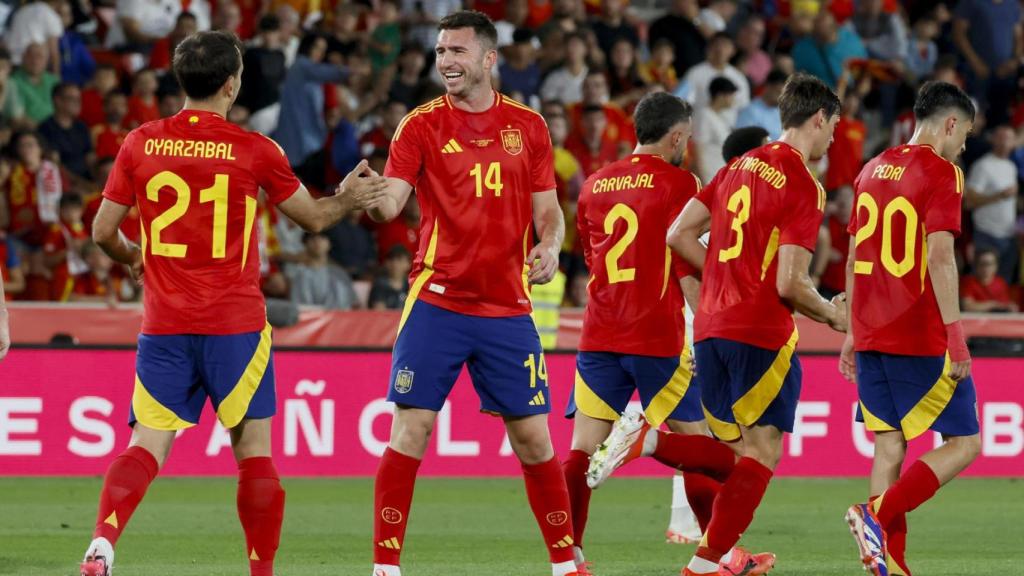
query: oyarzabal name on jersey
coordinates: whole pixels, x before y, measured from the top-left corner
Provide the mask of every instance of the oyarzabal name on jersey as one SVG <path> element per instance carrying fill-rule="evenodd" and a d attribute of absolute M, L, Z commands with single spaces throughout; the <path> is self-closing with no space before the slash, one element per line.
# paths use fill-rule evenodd
<path fill-rule="evenodd" d="M 734 170 L 738 169 L 752 172 L 758 176 L 775 189 L 780 189 L 786 184 L 786 176 L 773 166 L 756 157 L 746 156 L 734 161 L 730 166 L 729 170 Z"/>
<path fill-rule="evenodd" d="M 641 173 L 641 174 L 604 178 L 596 180 L 593 186 L 593 194 L 630 189 L 653 189 L 654 174 L 648 173 Z"/>
<path fill-rule="evenodd" d="M 144 153 L 149 156 L 163 156 L 184 157 L 232 160 L 237 160 L 234 156 L 231 143 L 207 141 L 164 139 L 146 139 L 144 146 Z"/>

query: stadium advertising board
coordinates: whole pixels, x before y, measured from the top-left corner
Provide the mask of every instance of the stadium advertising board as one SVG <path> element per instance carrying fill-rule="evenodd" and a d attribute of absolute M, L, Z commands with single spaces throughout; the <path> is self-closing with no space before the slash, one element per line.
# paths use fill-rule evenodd
<path fill-rule="evenodd" d="M 128 440 L 127 414 L 133 380 L 134 352 L 126 351 L 38 350 L 16 349 L 0 366 L 0 475 L 99 475 Z M 289 476 L 372 476 L 389 435 L 391 406 L 384 399 L 391 355 L 384 353 L 280 352 L 275 355 L 279 409 L 274 428 L 274 450 L 279 470 Z M 872 437 L 853 421 L 855 389 L 838 375 L 834 356 L 803 357 L 804 384 L 796 431 L 787 440 L 779 474 L 795 476 L 863 476 L 868 473 Z M 519 475 L 519 467 L 504 436 L 500 421 L 478 411 L 476 398 L 465 372 L 438 421 L 421 474 L 456 476 Z M 981 476 L 1024 476 L 1024 385 L 1015 376 L 1024 372 L 1024 359 L 975 359 L 975 365 L 984 452 L 966 474 Z M 180 434 L 164 473 L 174 475 L 227 475 L 236 473 L 228 436 L 208 409 L 199 425 Z M 572 424 L 561 416 L 573 380 L 574 356 L 558 354 L 547 357 L 553 400 L 552 431 L 559 454 L 567 452 Z M 637 461 L 620 472 L 635 475 L 664 475 L 668 472 L 657 463 Z M 936 438 L 929 433 L 911 444 L 911 457 L 925 450 Z M 415 375 L 401 386 L 416 386 Z"/>

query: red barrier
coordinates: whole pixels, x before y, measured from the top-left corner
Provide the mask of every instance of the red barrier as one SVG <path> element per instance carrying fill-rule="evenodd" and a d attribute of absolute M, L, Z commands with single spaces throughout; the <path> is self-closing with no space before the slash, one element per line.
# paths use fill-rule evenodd
<path fill-rule="evenodd" d="M 125 425 L 133 379 L 134 353 L 127 351 L 15 350 L 0 366 L 0 475 L 102 475 L 112 455 L 126 446 L 130 429 Z M 389 432 L 391 405 L 383 400 L 390 358 L 388 353 L 282 352 L 277 354 L 278 412 L 274 427 L 274 454 L 281 472 L 288 475 L 366 476 L 373 474 Z M 853 419 L 855 388 L 838 377 L 833 357 L 805 357 L 803 394 L 795 433 L 789 436 L 778 474 L 806 476 L 864 476 L 869 472 L 870 437 Z M 464 373 L 439 421 L 421 471 L 426 475 L 470 476 L 519 475 L 519 467 L 508 446 L 500 420 L 480 413 L 474 392 Z M 1014 376 L 1024 371 L 1024 359 L 980 359 L 974 363 L 983 433 L 983 455 L 967 473 L 982 476 L 1024 476 L 1024 386 Z M 236 473 L 227 435 L 208 410 L 199 426 L 181 433 L 164 473 L 174 475 L 227 475 Z M 550 423 L 557 451 L 566 454 L 572 424 L 560 416 L 573 380 L 574 356 L 554 353 L 548 359 L 553 407 Z M 669 473 L 655 462 L 634 462 L 621 472 L 636 475 L 665 475 Z M 934 443 L 932 434 L 912 443 L 912 458 Z"/>
<path fill-rule="evenodd" d="M 13 336 L 15 344 L 47 344 L 55 333 L 70 333 L 82 344 L 105 345 L 134 345 L 141 322 L 141 308 L 129 306 L 112 309 L 99 305 L 64 305 L 15 303 L 9 306 Z M 302 347 L 329 347 L 390 348 L 393 344 L 400 315 L 399 311 L 328 311 L 308 309 L 302 311 L 297 325 L 275 330 L 275 343 L 279 346 Z M 964 318 L 964 329 L 968 337 L 977 336 L 1024 338 L 1024 315 L 968 315 Z M 838 352 L 844 337 L 824 325 L 798 316 L 797 323 L 801 335 L 798 349 L 807 352 Z M 561 314 L 557 348 L 575 351 L 579 340 L 583 314 L 580 309 L 564 309 Z"/>

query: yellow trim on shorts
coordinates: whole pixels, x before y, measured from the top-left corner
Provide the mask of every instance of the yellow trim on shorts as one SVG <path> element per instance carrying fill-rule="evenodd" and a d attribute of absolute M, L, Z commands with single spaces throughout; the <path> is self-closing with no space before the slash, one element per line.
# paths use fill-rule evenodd
<path fill-rule="evenodd" d="M 884 432 L 895 431 L 895 429 L 890 425 L 870 412 L 862 400 L 858 402 L 860 406 L 866 429 L 873 432 Z"/>
<path fill-rule="evenodd" d="M 786 344 L 780 350 L 776 358 L 757 383 L 732 405 L 732 409 L 737 423 L 746 426 L 753 426 L 758 421 L 770 404 L 774 401 L 782 387 L 786 377 L 789 372 L 796 344 L 799 338 L 798 330 L 794 325 L 794 329 Z"/>
<path fill-rule="evenodd" d="M 656 428 L 661 425 L 678 406 L 687 392 L 692 380 L 693 374 L 690 367 L 690 348 L 684 331 L 684 338 L 682 350 L 679 359 L 679 365 L 668 382 L 652 399 L 644 411 L 647 420 L 651 426 Z"/>
<path fill-rule="evenodd" d="M 196 423 L 187 421 L 181 418 L 171 410 L 159 403 L 146 389 L 136 372 L 135 383 L 132 399 L 132 408 L 137 422 L 148 428 L 159 430 L 169 430 L 173 431 L 185 429 L 196 425 Z"/>
<path fill-rule="evenodd" d="M 954 394 L 958 383 L 947 376 L 951 365 L 951 361 L 947 353 L 940 376 L 933 386 L 901 420 L 901 425 L 905 438 L 909 441 L 919 436 L 928 430 L 946 408 Z"/>
<path fill-rule="evenodd" d="M 601 420 L 614 421 L 618 419 L 620 415 L 617 411 L 613 409 L 590 388 L 588 384 L 584 381 L 579 371 L 577 370 L 575 376 L 574 397 L 578 411 L 589 417 Z"/>
<path fill-rule="evenodd" d="M 413 282 L 407 295 L 400 321 L 398 329 L 398 334 L 400 334 L 423 287 L 434 272 L 433 267 L 436 255 L 436 251 L 438 235 L 438 227 L 437 220 L 435 219 L 431 236 L 426 253 L 423 260 L 424 268 Z"/>
<path fill-rule="evenodd" d="M 272 328 L 268 322 L 260 334 L 260 339 L 257 347 L 245 370 L 232 390 L 219 405 L 217 415 L 224 427 L 230 429 L 238 425 L 244 418 L 251 401 L 262 381 L 270 359 Z"/>
<path fill-rule="evenodd" d="M 736 424 L 723 421 L 715 417 L 702 403 L 702 409 L 709 427 L 714 436 L 720 440 L 727 442 L 739 440 L 741 436 L 740 427 Z"/>

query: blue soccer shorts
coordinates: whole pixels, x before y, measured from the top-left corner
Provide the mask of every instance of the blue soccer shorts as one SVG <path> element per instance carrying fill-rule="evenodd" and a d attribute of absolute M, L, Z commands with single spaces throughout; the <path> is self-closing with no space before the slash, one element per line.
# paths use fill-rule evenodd
<path fill-rule="evenodd" d="M 569 401 L 565 417 L 572 418 L 577 410 L 587 416 L 602 420 L 615 420 L 624 412 L 634 392 L 638 392 L 646 419 L 655 428 L 668 419 L 686 422 L 702 421 L 704 417 L 701 407 L 699 387 L 695 382 L 690 368 L 689 349 L 684 347 L 683 355 L 675 357 L 659 357 L 603 352 L 578 352 L 574 391 Z"/>
<path fill-rule="evenodd" d="M 733 441 L 740 438 L 740 426 L 770 425 L 784 432 L 792 432 L 801 386 L 802 369 L 795 353 L 797 334 L 796 329 L 788 342 L 779 350 L 767 349 L 728 339 L 713 338 L 697 342 L 695 346 L 697 373 L 702 394 L 702 402 L 711 432 L 720 440 Z"/>
<path fill-rule="evenodd" d="M 138 422 L 149 428 L 160 430 L 179 430 L 196 425 L 208 397 L 221 423 L 228 429 L 236 427 L 243 419 L 258 419 L 273 416 L 276 410 L 276 396 L 271 345 L 271 328 L 269 323 L 262 331 L 229 335 L 140 335 L 136 363 L 136 376 L 129 421 L 133 425 Z"/>
<path fill-rule="evenodd" d="M 856 360 L 859 403 L 856 420 L 865 423 L 867 429 L 876 432 L 901 430 L 908 441 L 931 429 L 947 436 L 970 436 L 979 432 L 975 387 L 971 376 L 957 383 L 948 376 L 950 361 L 948 356 L 912 356 L 885 354 L 877 352 L 856 352 Z"/>
<path fill-rule="evenodd" d="M 529 315 L 506 317 L 484 317 L 461 314 L 418 300 L 412 303 L 402 324 L 394 347 L 387 399 L 399 405 L 436 411 L 440 411 L 465 364 L 479 398 L 481 411 L 511 417 L 545 414 L 550 411 L 550 402 L 547 371 L 539 337 L 534 322 Z"/>

